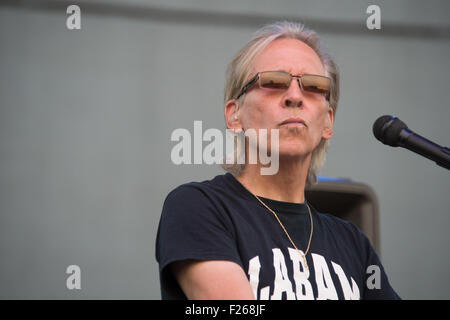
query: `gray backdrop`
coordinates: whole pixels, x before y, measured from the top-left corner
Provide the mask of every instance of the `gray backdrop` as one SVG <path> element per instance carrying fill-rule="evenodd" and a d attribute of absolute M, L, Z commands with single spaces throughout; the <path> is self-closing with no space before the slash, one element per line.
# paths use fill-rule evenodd
<path fill-rule="evenodd" d="M 428 160 L 403 149 L 390 148 L 376 141 L 370 129 L 374 120 L 384 114 L 395 114 L 416 131 L 443 145 L 449 146 L 450 91 L 449 76 L 450 29 L 448 1 L 272 1 L 232 0 L 226 1 L 137 0 L 133 1 L 3 1 L 0 9 L 0 298 L 39 299 L 119 298 L 130 299 L 160 299 L 158 266 L 154 257 L 155 238 L 163 200 L 171 189 L 187 181 L 208 179 L 223 172 L 220 167 L 204 165 L 174 165 L 170 159 L 170 152 L 175 143 L 170 141 L 172 130 L 185 127 L 192 132 L 194 120 L 203 120 L 203 128 L 224 128 L 222 100 L 225 68 L 231 57 L 262 24 L 285 18 L 303 21 L 318 31 L 340 67 L 342 78 L 342 94 L 333 137 L 322 176 L 345 177 L 373 186 L 379 200 L 382 261 L 392 284 L 401 296 L 408 299 L 450 299 L 449 205 L 450 173 Z M 382 30 L 367 30 L 366 9 L 370 3 L 381 7 Z M 81 7 L 81 30 L 68 30 L 66 8 L 74 2 Z M 75 264 L 81 267 L 81 290 L 67 290 L 66 267 Z"/>

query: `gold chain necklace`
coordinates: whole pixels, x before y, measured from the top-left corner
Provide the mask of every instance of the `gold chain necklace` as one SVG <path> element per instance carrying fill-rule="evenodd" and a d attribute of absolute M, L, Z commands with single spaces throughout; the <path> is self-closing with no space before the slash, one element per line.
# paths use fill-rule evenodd
<path fill-rule="evenodd" d="M 306 256 L 308 252 L 309 251 L 313 233 L 313 221 L 311 211 L 308 204 L 305 201 L 309 214 L 311 227 L 310 234 L 307 247 L 304 254 L 302 254 L 295 244 L 284 226 L 276 213 L 261 200 L 258 196 L 254 194 L 255 198 L 268 210 L 273 214 L 283 230 L 289 240 L 293 246 L 295 248 L 302 258 L 306 269 L 308 269 L 307 261 L 306 260 Z"/>

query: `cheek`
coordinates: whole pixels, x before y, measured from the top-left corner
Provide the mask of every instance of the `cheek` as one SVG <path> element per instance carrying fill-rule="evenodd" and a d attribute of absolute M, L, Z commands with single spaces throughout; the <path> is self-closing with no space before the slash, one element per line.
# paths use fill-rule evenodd
<path fill-rule="evenodd" d="M 328 112 L 329 108 L 328 105 L 324 105 L 326 104 L 322 105 L 319 105 L 317 109 L 316 110 L 312 110 L 314 111 L 312 115 L 313 122 L 316 123 L 317 127 L 323 128 L 326 126 L 328 118 Z"/>
<path fill-rule="evenodd" d="M 313 139 L 315 143 L 319 143 L 322 138 L 322 136 L 329 120 L 328 114 L 325 110 L 318 113 L 315 113 L 311 122 L 311 127 L 308 129 L 311 129 L 312 139 Z"/>
<path fill-rule="evenodd" d="M 326 114 L 321 114 L 316 118 L 315 122 L 315 126 L 317 131 L 319 131 L 319 133 L 323 133 L 322 132 L 325 126 L 326 122 Z"/>
<path fill-rule="evenodd" d="M 273 108 L 269 108 L 268 105 L 255 103 L 248 103 L 242 110 L 241 118 L 243 127 L 247 129 L 252 128 L 270 128 L 275 127 L 273 123 L 276 118 L 275 110 Z"/>

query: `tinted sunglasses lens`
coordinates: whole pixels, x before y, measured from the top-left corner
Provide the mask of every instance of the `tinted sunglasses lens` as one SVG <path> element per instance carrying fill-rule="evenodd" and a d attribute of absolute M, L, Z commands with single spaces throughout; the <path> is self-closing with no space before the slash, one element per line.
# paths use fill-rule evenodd
<path fill-rule="evenodd" d="M 322 94 L 327 95 L 329 95 L 330 91 L 330 82 L 331 82 L 329 78 L 319 76 L 311 75 L 304 75 L 301 79 L 302 86 L 305 91 Z"/>
<path fill-rule="evenodd" d="M 262 72 L 260 75 L 260 87 L 264 88 L 273 89 L 285 89 L 289 88 L 291 77 L 289 74 L 280 72 Z"/>

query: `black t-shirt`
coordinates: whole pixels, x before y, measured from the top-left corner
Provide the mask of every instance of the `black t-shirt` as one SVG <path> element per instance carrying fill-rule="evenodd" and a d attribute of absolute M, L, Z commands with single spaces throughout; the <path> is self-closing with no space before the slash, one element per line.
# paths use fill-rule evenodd
<path fill-rule="evenodd" d="M 162 299 L 187 299 L 168 267 L 173 262 L 187 259 L 202 260 L 225 260 L 234 262 L 241 266 L 247 275 L 256 299 L 400 299 L 389 283 L 379 259 L 366 236 L 353 224 L 329 214 L 318 213 L 308 202 L 312 215 L 314 229 L 310 249 L 306 256 L 308 268 L 304 267 L 300 253 L 295 250 L 275 217 L 231 174 L 227 173 L 208 181 L 187 183 L 178 187 L 169 193 L 164 203 L 156 241 L 156 258 L 159 264 Z M 267 206 L 276 212 L 298 249 L 303 253 L 307 245 L 310 233 L 310 218 L 306 204 L 284 202 L 261 198 Z"/>

